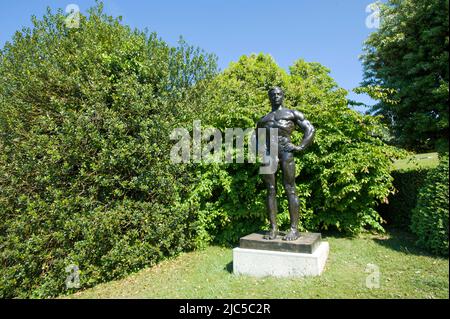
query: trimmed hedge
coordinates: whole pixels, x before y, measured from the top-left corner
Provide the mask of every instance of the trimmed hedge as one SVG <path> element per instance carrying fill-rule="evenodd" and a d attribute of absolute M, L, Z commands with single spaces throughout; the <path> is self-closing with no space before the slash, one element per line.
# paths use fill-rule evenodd
<path fill-rule="evenodd" d="M 449 256 L 449 159 L 448 154 L 441 156 L 440 163 L 438 167 L 429 172 L 424 183 L 423 187 L 420 188 L 416 207 L 412 210 L 411 229 L 418 237 L 417 244 L 429 250 L 434 253 Z"/>
<path fill-rule="evenodd" d="M 411 222 L 411 212 L 416 206 L 419 189 L 423 186 L 427 173 L 432 169 L 413 167 L 415 168 L 404 169 L 391 172 L 394 179 L 393 182 L 396 192 L 388 197 L 388 202 L 380 205 L 378 209 L 381 216 L 387 223 L 389 225 L 405 229 L 409 229 Z"/>

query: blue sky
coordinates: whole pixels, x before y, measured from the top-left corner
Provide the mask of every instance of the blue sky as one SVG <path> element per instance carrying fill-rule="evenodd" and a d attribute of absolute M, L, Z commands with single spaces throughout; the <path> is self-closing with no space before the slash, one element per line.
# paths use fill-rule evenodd
<path fill-rule="evenodd" d="M 366 7 L 375 0 L 208 0 L 193 0 L 189 1 L 175 0 L 158 1 L 148 0 L 104 0 L 105 11 L 114 16 L 122 15 L 124 23 L 136 28 L 154 31 L 170 44 L 175 44 L 181 34 L 188 43 L 191 43 L 217 55 L 220 69 L 224 69 L 232 61 L 236 61 L 241 55 L 262 52 L 271 54 L 280 66 L 287 69 L 297 59 L 302 58 L 310 62 L 319 62 L 331 69 L 331 75 L 341 87 L 349 90 L 349 98 L 369 104 L 375 103 L 368 96 L 352 94 L 351 89 L 359 85 L 362 78 L 362 67 L 358 57 L 362 52 L 363 42 L 374 29 L 366 27 L 366 19 L 371 13 L 366 11 Z M 77 4 L 82 13 L 95 4 L 95 0 L 14 0 L 0 0 L 0 46 L 10 39 L 16 30 L 31 25 L 30 19 L 31 15 L 42 16 L 49 5 L 52 9 L 63 8 L 70 4 Z"/>

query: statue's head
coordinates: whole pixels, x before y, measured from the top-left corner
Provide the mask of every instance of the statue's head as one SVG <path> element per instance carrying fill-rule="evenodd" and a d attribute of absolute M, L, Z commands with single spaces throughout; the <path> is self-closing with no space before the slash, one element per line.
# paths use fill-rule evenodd
<path fill-rule="evenodd" d="M 282 105 L 284 98 L 284 93 L 282 89 L 280 87 L 276 86 L 272 88 L 268 91 L 268 93 L 270 101 L 273 106 L 278 106 Z"/>

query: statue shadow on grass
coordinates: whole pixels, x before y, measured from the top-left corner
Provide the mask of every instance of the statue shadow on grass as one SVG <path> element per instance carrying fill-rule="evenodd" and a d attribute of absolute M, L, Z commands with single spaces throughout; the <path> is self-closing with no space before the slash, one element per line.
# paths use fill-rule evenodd
<path fill-rule="evenodd" d="M 231 261 L 224 267 L 224 271 L 225 269 L 228 273 L 233 274 L 233 262 Z"/>

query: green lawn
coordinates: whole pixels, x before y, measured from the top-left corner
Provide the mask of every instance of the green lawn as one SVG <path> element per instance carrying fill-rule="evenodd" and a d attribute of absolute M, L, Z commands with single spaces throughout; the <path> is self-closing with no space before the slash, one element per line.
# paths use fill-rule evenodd
<path fill-rule="evenodd" d="M 433 167 L 437 166 L 439 161 L 438 158 L 438 153 L 423 153 L 421 154 L 417 154 L 411 155 L 404 159 L 401 159 L 394 162 L 394 166 L 396 170 L 418 167 L 416 168 L 426 168 Z"/>
<path fill-rule="evenodd" d="M 187 253 L 171 260 L 167 260 L 154 267 L 145 269 L 120 280 L 102 284 L 90 289 L 72 294 L 69 298 L 449 298 L 449 258 L 441 258 L 429 255 L 414 246 L 414 240 L 409 234 L 394 230 L 387 235 L 365 235 L 351 239 L 333 235 L 323 236 L 330 244 L 330 252 L 325 271 L 320 277 L 299 278 L 295 279 L 263 278 L 258 279 L 246 276 L 237 276 L 232 274 L 232 248 L 211 246 L 204 250 Z M 370 289 L 366 287 L 366 278 L 370 273 L 365 272 L 368 263 L 378 265 L 380 273 L 380 287 Z"/>

